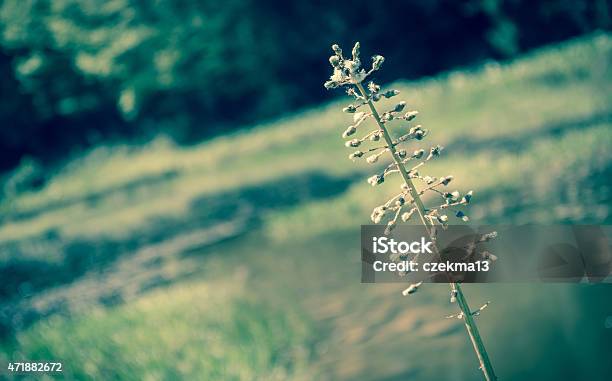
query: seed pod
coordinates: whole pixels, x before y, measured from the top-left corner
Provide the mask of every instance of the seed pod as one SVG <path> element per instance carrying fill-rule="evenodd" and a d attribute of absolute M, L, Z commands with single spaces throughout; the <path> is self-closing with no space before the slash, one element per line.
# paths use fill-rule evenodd
<path fill-rule="evenodd" d="M 386 98 L 390 98 L 399 94 L 400 92 L 400 91 L 393 89 L 387 91 L 382 95 Z"/>
<path fill-rule="evenodd" d="M 392 220 L 388 222 L 384 232 L 385 235 L 389 235 L 393 229 L 394 229 L 396 225 L 396 221 L 394 220 Z"/>
<path fill-rule="evenodd" d="M 377 207 L 373 209 L 373 211 L 371 215 L 371 220 L 376 224 L 380 222 L 384 216 L 387 208 L 383 205 Z"/>
<path fill-rule="evenodd" d="M 363 156 L 364 154 L 363 152 L 358 150 L 353 153 L 349 155 L 349 159 L 354 160 L 355 158 L 359 158 Z"/>
<path fill-rule="evenodd" d="M 348 113 L 355 113 L 357 109 L 353 104 L 349 104 L 349 105 L 344 108 L 343 107 L 343 112 Z"/>
<path fill-rule="evenodd" d="M 413 127 L 409 130 L 409 134 L 417 140 L 422 140 L 426 135 L 427 131 L 422 129 L 423 128 L 419 125 L 414 127 Z"/>
<path fill-rule="evenodd" d="M 370 185 L 375 186 L 380 184 L 384 182 L 384 175 L 374 175 L 368 179 L 368 183 L 370 183 Z"/>
<path fill-rule="evenodd" d="M 428 160 L 432 159 L 431 158 L 440 156 L 440 154 L 443 149 L 443 147 L 439 145 L 434 146 L 436 147 L 431 147 L 429 155 L 427 159 Z"/>
<path fill-rule="evenodd" d="M 434 183 L 436 179 L 435 177 L 427 176 L 423 178 L 423 182 L 424 181 L 429 185 L 433 183 L 433 181 Z"/>
<path fill-rule="evenodd" d="M 377 133 L 373 133 L 370 137 L 370 140 L 373 141 L 379 141 L 380 139 L 380 134 L 379 132 L 375 132 Z"/>
<path fill-rule="evenodd" d="M 407 155 L 407 154 L 405 150 L 401 150 L 397 151 L 397 154 L 399 158 L 404 159 Z"/>
<path fill-rule="evenodd" d="M 470 190 L 466 195 L 465 194 L 461 201 L 462 204 L 469 204 L 471 200 L 473 193 L 474 192 Z"/>
<path fill-rule="evenodd" d="M 405 296 L 415 293 L 422 284 L 423 283 L 422 281 L 414 284 L 411 284 L 408 288 L 402 291 L 402 294 Z"/>
<path fill-rule="evenodd" d="M 377 93 L 376 93 L 372 95 L 372 99 L 374 102 L 378 102 L 381 98 L 381 95 Z"/>
<path fill-rule="evenodd" d="M 483 253 L 483 258 L 492 262 L 496 261 L 498 258 L 498 257 L 491 253 L 487 251 L 486 251 L 484 252 Z"/>
<path fill-rule="evenodd" d="M 418 114 L 418 111 L 409 111 L 411 112 L 407 112 L 404 116 L 405 120 L 410 121 L 414 119 L 415 119 Z"/>
<path fill-rule="evenodd" d="M 408 212 L 403 213 L 401 217 L 403 222 L 407 222 L 409 220 L 416 210 L 415 207 Z"/>
<path fill-rule="evenodd" d="M 487 242 L 497 237 L 497 232 L 495 231 L 481 235 L 480 240 L 479 238 L 478 242 Z"/>
<path fill-rule="evenodd" d="M 352 125 L 347 128 L 342 135 L 343 138 L 346 138 L 354 134 L 357 130 L 355 126 Z"/>
<path fill-rule="evenodd" d="M 373 164 L 377 162 L 380 155 L 376 154 L 369 156 L 366 160 L 369 164 Z"/>
<path fill-rule="evenodd" d="M 331 80 L 329 80 L 324 83 L 324 86 L 327 90 L 335 88 L 339 86 L 338 82 Z"/>
<path fill-rule="evenodd" d="M 451 175 L 444 177 L 440 179 L 441 184 L 443 184 L 445 186 L 449 184 L 452 181 L 453 177 L 454 176 Z"/>
<path fill-rule="evenodd" d="M 361 142 L 361 141 L 357 139 L 353 139 L 351 140 L 346 142 L 345 145 L 347 147 L 351 147 L 355 148 L 360 146 Z"/>
<path fill-rule="evenodd" d="M 400 112 L 405 108 L 406 104 L 406 102 L 405 101 L 401 101 L 395 106 L 394 111 L 395 112 Z"/>
<path fill-rule="evenodd" d="M 420 159 L 424 154 L 426 152 L 422 149 L 420 149 L 415 151 L 414 152 L 412 156 L 412 157 L 416 159 Z"/>

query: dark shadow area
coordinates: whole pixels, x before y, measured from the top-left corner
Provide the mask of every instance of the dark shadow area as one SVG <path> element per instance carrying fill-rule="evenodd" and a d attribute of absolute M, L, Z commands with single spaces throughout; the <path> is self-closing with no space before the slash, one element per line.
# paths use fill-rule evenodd
<path fill-rule="evenodd" d="M 147 273 L 142 269 L 148 267 L 151 276 L 144 276 L 137 289 L 142 292 L 173 283 L 174 279 L 167 279 L 155 271 L 168 256 L 179 258 L 188 256 L 226 240 L 238 237 L 258 227 L 261 215 L 270 210 L 277 210 L 313 200 L 336 196 L 344 192 L 357 176 L 353 175 L 337 178 L 318 172 L 308 172 L 274 180 L 257 186 L 249 186 L 218 194 L 202 196 L 193 201 L 186 216 L 179 219 L 163 218 L 152 220 L 147 228 L 132 235 L 129 239 L 119 240 L 100 238 L 93 240 L 68 240 L 56 233 L 50 232 L 40 237 L 35 237 L 22 241 L 0 243 L 0 252 L 3 258 L 10 258 L 0 265 L 0 332 L 8 333 L 28 325 L 39 317 L 65 309 L 64 296 L 52 302 L 46 301 L 44 311 L 33 305 L 38 296 L 51 288 L 76 287 L 81 279 L 87 282 L 88 278 L 96 277 L 96 282 L 102 283 L 116 272 L 123 272 L 119 279 L 129 281 L 131 272 Z M 96 297 L 105 305 L 114 305 L 122 302 L 123 298 L 119 290 Z M 49 257 L 47 250 L 53 251 L 55 260 L 32 259 Z M 99 287 L 101 293 L 106 287 Z M 62 207 L 54 205 L 54 210 Z"/>
<path fill-rule="evenodd" d="M 0 171 L 12 168 L 25 156 L 32 156 L 46 163 L 64 158 L 72 149 L 88 147 L 102 142 L 146 139 L 162 132 L 185 144 L 294 111 L 332 97 L 336 93 L 323 90 L 323 80 L 328 76 L 329 66 L 323 56 L 329 55 L 332 42 L 348 47 L 358 40 L 366 47 L 365 58 L 385 51 L 387 70 L 377 79 L 382 82 L 432 75 L 445 70 L 477 64 L 488 59 L 505 59 L 542 45 L 610 27 L 610 6 L 606 1 L 534 2 L 525 0 L 478 2 L 437 1 L 387 2 L 383 5 L 365 0 L 357 0 L 350 3 L 225 1 L 222 6 L 210 1 L 179 4 L 169 0 L 158 1 L 153 9 L 145 3 L 129 1 L 108 10 L 96 7 L 53 7 L 6 0 L 0 13 L 0 100 Z"/>
<path fill-rule="evenodd" d="M 612 122 L 612 113 L 609 111 L 605 111 L 579 119 L 567 120 L 554 124 L 549 124 L 528 129 L 524 131 L 503 137 L 497 137 L 486 139 L 468 139 L 462 138 L 456 139 L 449 143 L 447 148 L 455 152 L 473 152 L 485 150 L 492 150 L 500 152 L 520 152 L 530 146 L 525 142 L 531 142 L 540 139 L 548 139 L 558 137 L 570 131 L 588 128 L 596 125 L 610 123 Z"/>

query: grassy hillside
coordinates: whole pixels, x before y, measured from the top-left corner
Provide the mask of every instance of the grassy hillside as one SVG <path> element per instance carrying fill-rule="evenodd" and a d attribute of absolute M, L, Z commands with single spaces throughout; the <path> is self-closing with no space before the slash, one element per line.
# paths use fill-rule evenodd
<path fill-rule="evenodd" d="M 381 191 L 372 192 L 366 180 L 371 170 L 363 162 L 351 163 L 340 136 L 350 118 L 340 112 L 345 99 L 189 147 L 178 147 L 162 137 L 144 146 L 105 146 L 79 155 L 51 173 L 42 188 L 26 192 L 10 191 L 26 168 L 9 176 L 0 208 L 0 326 L 4 333 L 0 350 L 0 364 L 21 359 L 63 361 L 68 379 L 170 379 L 182 374 L 188 379 L 383 380 L 447 378 L 470 379 L 477 377 L 476 362 L 460 322 L 442 319 L 450 310 L 445 285 L 431 285 L 413 299 L 400 298 L 398 285 L 360 285 L 359 224 L 367 223 L 370 212 L 398 183 L 386 181 Z M 612 123 L 610 62 L 612 38 L 602 33 L 538 51 L 515 61 L 453 72 L 415 82 L 395 83 L 410 107 L 420 110 L 419 122 L 431 131 L 425 143 L 446 145 L 442 158 L 426 170 L 433 175 L 454 174 L 458 189 L 475 191 L 471 220 L 480 223 L 611 223 Z M 493 360 L 504 379 L 579 377 L 595 380 L 612 369 L 598 358 L 610 350 L 612 330 L 603 329 L 606 316 L 612 316 L 611 289 L 605 286 L 493 285 L 464 287 L 473 305 L 492 299 L 493 304 L 478 321 Z"/>

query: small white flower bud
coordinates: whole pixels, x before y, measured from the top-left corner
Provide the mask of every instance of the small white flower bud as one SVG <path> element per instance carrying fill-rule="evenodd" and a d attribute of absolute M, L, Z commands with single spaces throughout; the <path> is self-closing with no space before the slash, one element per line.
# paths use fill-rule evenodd
<path fill-rule="evenodd" d="M 405 296 L 415 293 L 422 284 L 423 283 L 422 281 L 414 284 L 411 284 L 408 288 L 402 291 L 402 294 Z"/>
<path fill-rule="evenodd" d="M 399 94 L 400 92 L 400 91 L 394 89 L 386 91 L 383 95 L 386 98 L 390 98 Z"/>
<path fill-rule="evenodd" d="M 397 151 L 397 156 L 402 159 L 404 159 L 407 155 L 406 151 L 404 150 L 401 150 Z"/>
<path fill-rule="evenodd" d="M 357 60 L 359 59 L 360 51 L 360 43 L 358 42 L 356 42 L 352 50 L 352 56 L 353 60 Z"/>
<path fill-rule="evenodd" d="M 440 154 L 443 149 L 443 147 L 439 145 L 434 146 L 436 147 L 431 147 L 430 152 L 428 156 L 427 160 L 430 160 L 431 158 L 440 156 Z"/>
<path fill-rule="evenodd" d="M 339 56 L 335 55 L 331 56 L 330 55 L 329 61 L 332 67 L 337 68 L 335 67 L 339 67 L 340 63 L 340 59 Z"/>
<path fill-rule="evenodd" d="M 351 140 L 346 142 L 345 145 L 347 147 L 351 147 L 355 148 L 359 146 L 361 143 L 361 141 L 357 139 L 353 139 Z"/>
<path fill-rule="evenodd" d="M 408 212 L 403 213 L 401 216 L 403 222 L 407 222 L 412 216 L 416 210 L 415 207 Z"/>
<path fill-rule="evenodd" d="M 409 130 L 409 134 L 417 140 L 421 140 L 426 136 L 427 132 L 425 129 L 424 131 L 420 125 L 413 127 Z"/>
<path fill-rule="evenodd" d="M 351 125 L 346 129 L 342 135 L 343 138 L 346 138 L 352 135 L 357 131 L 356 127 Z"/>
<path fill-rule="evenodd" d="M 368 85 L 368 89 L 372 94 L 380 91 L 380 86 L 371 81 Z"/>
<path fill-rule="evenodd" d="M 479 242 L 487 242 L 497 237 L 497 233 L 498 232 L 494 231 L 490 233 L 483 234 L 479 240 Z"/>
<path fill-rule="evenodd" d="M 392 220 L 388 222 L 384 232 L 385 235 L 389 235 L 394 228 L 395 228 L 396 224 L 397 223 L 393 220 Z"/>
<path fill-rule="evenodd" d="M 370 183 L 370 185 L 375 186 L 380 184 L 384 182 L 384 176 L 382 175 L 374 175 L 368 179 L 368 183 Z"/>
<path fill-rule="evenodd" d="M 462 204 L 469 204 L 473 195 L 473 191 L 471 190 L 465 195 L 464 196 L 461 201 Z"/>
<path fill-rule="evenodd" d="M 363 152 L 358 150 L 353 153 L 349 155 L 349 159 L 354 160 L 355 158 L 359 158 L 363 156 L 364 154 Z"/>
<path fill-rule="evenodd" d="M 332 80 L 329 80 L 324 83 L 324 87 L 329 90 L 330 89 L 332 89 L 338 87 L 339 85 L 336 81 Z"/>
<path fill-rule="evenodd" d="M 332 47 L 332 49 L 336 54 L 337 55 L 341 57 L 342 55 L 342 50 L 339 46 L 338 44 L 333 44 Z"/>
<path fill-rule="evenodd" d="M 350 104 L 347 107 L 343 108 L 343 112 L 350 113 L 355 113 L 357 109 L 354 105 Z"/>
<path fill-rule="evenodd" d="M 381 221 L 385 214 L 387 208 L 383 205 L 384 206 L 379 206 L 373 209 L 373 211 L 371 215 L 371 219 L 374 223 L 378 224 Z"/>
<path fill-rule="evenodd" d="M 395 106 L 394 111 L 396 112 L 400 112 L 405 108 L 406 104 L 406 102 L 405 101 L 401 101 Z"/>
<path fill-rule="evenodd" d="M 383 56 L 379 55 L 376 55 L 372 57 L 373 64 L 372 62 L 372 70 L 379 70 L 385 60 Z"/>
<path fill-rule="evenodd" d="M 494 262 L 499 258 L 493 254 L 489 252 L 485 252 L 485 259 L 490 261 L 492 262 Z"/>
<path fill-rule="evenodd" d="M 419 159 L 424 155 L 425 151 L 422 149 L 418 149 L 420 150 L 415 150 L 412 156 L 413 158 L 418 159 Z"/>
<path fill-rule="evenodd" d="M 404 116 L 405 120 L 410 121 L 414 119 L 415 119 L 418 114 L 418 111 L 409 111 L 411 112 L 407 112 Z"/>
<path fill-rule="evenodd" d="M 377 162 L 379 157 L 378 155 L 370 155 L 366 160 L 369 164 L 373 164 Z"/>
<path fill-rule="evenodd" d="M 452 181 L 453 177 L 454 176 L 451 175 L 444 177 L 440 179 L 441 184 L 445 185 L 445 186 L 449 184 Z"/>

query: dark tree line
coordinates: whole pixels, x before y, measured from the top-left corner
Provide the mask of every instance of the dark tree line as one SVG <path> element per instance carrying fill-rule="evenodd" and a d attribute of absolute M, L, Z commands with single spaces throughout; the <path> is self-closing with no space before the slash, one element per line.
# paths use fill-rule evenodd
<path fill-rule="evenodd" d="M 610 26 L 610 3 L 605 0 L 585 1 L 474 0 L 470 1 L 426 0 L 382 2 L 358 0 L 344 2 L 227 0 L 220 1 L 162 0 L 154 2 L 138 0 L 111 1 L 95 0 L 3 0 L 0 8 L 0 170 L 12 167 L 25 155 L 46 158 L 59 157 L 71 148 L 89 145 L 107 139 L 148 136 L 163 131 L 183 142 L 189 142 L 223 131 L 319 102 L 329 96 L 321 86 L 328 72 L 326 57 L 332 41 L 347 46 L 360 39 L 366 53 L 383 52 L 387 58 L 384 82 L 398 75 L 413 78 L 489 58 L 505 58 L 534 47 Z"/>

